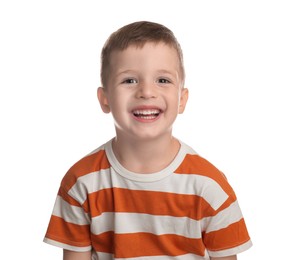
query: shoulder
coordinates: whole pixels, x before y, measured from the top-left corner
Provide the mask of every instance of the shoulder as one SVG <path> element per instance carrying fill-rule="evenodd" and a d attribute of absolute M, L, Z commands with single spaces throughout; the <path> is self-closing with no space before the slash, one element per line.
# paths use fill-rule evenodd
<path fill-rule="evenodd" d="M 187 145 L 183 143 L 182 145 L 185 152 L 185 156 L 184 159 L 181 164 L 176 171 L 176 172 L 181 173 L 195 174 L 207 177 L 215 180 L 215 181 L 219 180 L 226 179 L 225 175 L 214 165 L 209 161 L 201 156 L 197 153 L 190 147 Z"/>
<path fill-rule="evenodd" d="M 202 180 L 199 182 L 206 187 L 208 186 L 217 188 L 218 187 L 226 193 L 232 195 L 234 192 L 227 179 L 223 172 L 214 165 L 212 163 L 195 152 L 192 148 L 185 144 L 183 144 L 186 153 L 184 159 L 178 168 L 176 169 L 176 173 L 179 174 L 189 175 L 198 180 Z"/>
<path fill-rule="evenodd" d="M 98 148 L 88 154 L 74 164 L 70 168 L 65 175 L 62 180 L 61 185 L 64 189 L 68 191 L 80 178 L 86 176 L 86 175 L 94 172 L 98 172 L 104 169 L 108 169 L 110 166 L 110 164 L 107 157 L 105 149 L 105 143 Z"/>

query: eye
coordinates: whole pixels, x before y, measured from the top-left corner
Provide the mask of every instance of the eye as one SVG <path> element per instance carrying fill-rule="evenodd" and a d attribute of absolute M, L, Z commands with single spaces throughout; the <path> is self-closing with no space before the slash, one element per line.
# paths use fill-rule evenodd
<path fill-rule="evenodd" d="M 139 82 L 135 79 L 133 78 L 132 78 L 128 78 L 124 80 L 123 79 L 122 84 L 135 84 Z"/>
<path fill-rule="evenodd" d="M 171 83 L 171 81 L 165 78 L 159 78 L 157 82 L 162 84 L 166 84 Z"/>

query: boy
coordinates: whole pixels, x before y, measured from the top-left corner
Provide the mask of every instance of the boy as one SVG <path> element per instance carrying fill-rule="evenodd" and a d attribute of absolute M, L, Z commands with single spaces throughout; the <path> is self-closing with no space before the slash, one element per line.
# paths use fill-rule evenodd
<path fill-rule="evenodd" d="M 185 77 L 181 47 L 172 32 L 167 28 L 159 24 L 148 22 L 137 22 L 125 26 L 112 34 L 104 45 L 101 56 L 101 78 L 102 86 L 98 90 L 98 98 L 103 112 L 113 114 L 116 136 L 72 166 L 63 179 L 44 241 L 63 248 L 64 260 L 115 259 L 211 259 L 234 260 L 237 254 L 249 248 L 251 243 L 235 194 L 222 173 L 207 161 L 199 156 L 188 146 L 172 136 L 172 126 L 178 114 L 183 113 L 188 99 L 188 90 L 183 86 Z"/>

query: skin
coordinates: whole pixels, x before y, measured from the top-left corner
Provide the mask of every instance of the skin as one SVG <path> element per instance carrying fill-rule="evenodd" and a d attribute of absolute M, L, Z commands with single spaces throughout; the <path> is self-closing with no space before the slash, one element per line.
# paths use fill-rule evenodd
<path fill-rule="evenodd" d="M 162 43 L 157 44 L 151 43 L 146 43 L 141 49 L 134 46 L 129 46 L 126 50 L 112 52 L 110 61 L 111 72 L 106 87 L 98 89 L 98 98 L 103 112 L 112 114 L 115 126 L 116 136 L 112 144 L 114 152 L 117 158 L 124 167 L 133 172 L 146 174 L 160 171 L 170 164 L 178 152 L 180 145 L 177 139 L 172 136 L 172 127 L 177 115 L 183 113 L 188 99 L 188 90 L 181 85 L 183 81 L 180 76 L 179 60 L 176 51 L 172 48 Z M 64 260 L 91 260 L 90 252 L 78 253 L 70 251 L 64 250 Z M 213 260 L 237 260 L 236 256 L 228 256 L 230 257 L 210 258 Z M 135 116 L 136 111 L 140 113 L 147 113 L 147 116 Z M 159 113 L 148 114 L 150 111 Z"/>
<path fill-rule="evenodd" d="M 63 250 L 63 260 L 91 260 L 91 251 L 85 252 L 75 252 L 67 250 Z"/>
<path fill-rule="evenodd" d="M 111 75 L 107 87 L 98 89 L 98 96 L 102 110 L 106 113 L 112 113 L 114 120 L 116 133 L 116 137 L 113 143 L 113 149 L 115 154 L 122 165 L 129 170 L 139 173 L 147 173 L 159 171 L 168 165 L 176 155 L 180 146 L 178 141 L 172 135 L 172 126 L 178 114 L 183 113 L 188 99 L 188 90 L 182 87 L 179 69 L 177 53 L 174 49 L 161 43 L 159 44 L 148 43 L 142 48 L 138 48 L 131 46 L 123 51 L 116 51 L 111 56 Z M 142 121 L 137 120 L 133 114 L 133 110 L 143 110 L 143 108 L 155 108 L 161 111 L 159 117 L 155 120 L 148 120 Z M 146 164 L 145 161 L 152 162 Z"/>

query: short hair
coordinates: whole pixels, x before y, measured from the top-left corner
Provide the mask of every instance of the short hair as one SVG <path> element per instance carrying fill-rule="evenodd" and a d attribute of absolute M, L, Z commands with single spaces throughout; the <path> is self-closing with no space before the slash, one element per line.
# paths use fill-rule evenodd
<path fill-rule="evenodd" d="M 100 74 L 102 86 L 106 87 L 110 71 L 110 57 L 112 52 L 116 50 L 123 51 L 131 45 L 142 48 L 145 43 L 149 42 L 158 43 L 162 42 L 169 46 L 174 48 L 178 55 L 179 61 L 179 65 L 182 82 L 184 84 L 185 77 L 185 73 L 183 59 L 183 55 L 181 47 L 175 36 L 172 31 L 163 25 L 157 23 L 146 21 L 139 21 L 124 26 L 112 33 L 105 43 L 102 49 L 101 56 L 101 67 Z"/>

